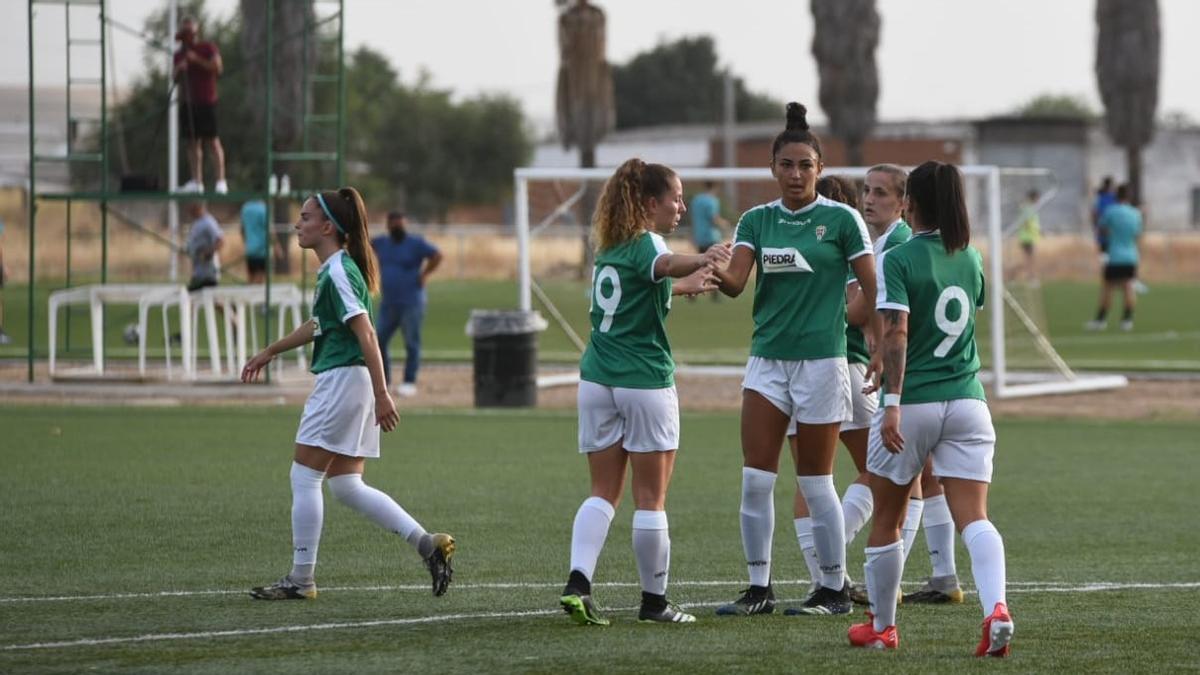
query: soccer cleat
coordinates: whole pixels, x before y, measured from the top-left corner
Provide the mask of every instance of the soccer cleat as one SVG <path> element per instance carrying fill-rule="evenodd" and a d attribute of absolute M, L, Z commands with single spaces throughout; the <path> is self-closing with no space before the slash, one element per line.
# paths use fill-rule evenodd
<path fill-rule="evenodd" d="M 852 602 L 860 605 L 869 606 L 868 592 L 865 585 L 848 584 L 848 589 L 850 596 Z"/>
<path fill-rule="evenodd" d="M 964 595 L 956 576 L 945 576 L 947 577 L 928 578 L 923 586 L 912 593 L 903 595 L 903 603 L 922 604 L 962 604 Z"/>
<path fill-rule="evenodd" d="M 424 562 L 432 577 L 432 589 L 434 597 L 444 595 L 452 580 L 453 572 L 451 560 L 456 549 L 456 541 L 451 535 L 443 533 L 436 533 L 431 535 L 434 547 L 429 556 L 425 558 Z"/>
<path fill-rule="evenodd" d="M 1122 320 L 1120 324 L 1120 330 L 1127 332 L 1132 331 L 1134 327 L 1133 320 Z"/>
<path fill-rule="evenodd" d="M 897 649 L 899 642 L 898 633 L 895 625 L 888 626 L 882 631 L 875 631 L 872 613 L 866 612 L 867 622 L 851 625 L 848 630 L 848 638 L 851 645 L 857 647 L 880 649 Z"/>
<path fill-rule="evenodd" d="M 1107 322 L 1100 320 L 1092 320 L 1085 323 L 1084 328 L 1087 331 L 1104 331 L 1107 327 Z"/>
<path fill-rule="evenodd" d="M 798 607 L 785 610 L 785 615 L 793 616 L 802 615 L 839 615 L 852 613 L 852 604 L 848 584 L 844 583 L 840 590 L 831 589 L 823 586 L 813 593 Z"/>
<path fill-rule="evenodd" d="M 1010 645 L 1014 631 L 1014 624 L 1005 603 L 996 603 L 993 613 L 985 619 L 982 625 L 982 639 L 975 652 L 976 657 L 989 656 L 1001 658 L 1010 655 Z"/>
<path fill-rule="evenodd" d="M 716 610 L 716 615 L 727 616 L 747 616 L 759 614 L 773 614 L 776 605 L 775 596 L 771 586 L 764 587 L 752 585 L 743 591 L 741 596 L 734 602 L 719 606 Z"/>
<path fill-rule="evenodd" d="M 589 594 L 567 593 L 560 598 L 560 604 L 564 610 L 576 624 L 587 625 L 608 626 L 611 622 L 599 614 Z"/>
<path fill-rule="evenodd" d="M 660 608 L 649 607 L 644 602 L 639 610 L 638 621 L 644 623 L 692 623 L 696 621 L 696 617 L 688 613 L 684 612 L 676 605 L 669 603 Z"/>
<path fill-rule="evenodd" d="M 251 588 L 250 593 L 252 598 L 262 600 L 310 600 L 317 598 L 317 590 L 315 584 L 300 585 L 294 582 L 288 574 L 278 581 L 269 585 Z"/>

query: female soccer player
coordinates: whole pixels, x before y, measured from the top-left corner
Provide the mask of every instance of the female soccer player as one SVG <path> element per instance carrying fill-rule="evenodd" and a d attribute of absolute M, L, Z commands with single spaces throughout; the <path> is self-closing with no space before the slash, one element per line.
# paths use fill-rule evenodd
<path fill-rule="evenodd" d="M 840 423 L 850 416 L 851 396 L 845 337 L 845 281 L 848 261 L 867 298 L 875 295 L 875 274 L 869 236 L 857 210 L 816 194 L 815 185 L 822 169 L 820 142 L 808 127 L 805 108 L 797 103 L 789 103 L 786 129 L 774 139 L 770 168 L 779 185 L 781 199 L 747 210 L 738 224 L 733 256 L 727 270 L 718 271 L 721 292 L 734 298 L 743 291 L 752 267 L 757 270 L 753 309 L 754 329 L 744 382 L 741 428 L 743 458 L 741 531 L 751 584 L 735 602 L 717 608 L 720 615 L 748 615 L 774 612 L 775 600 L 771 584 L 771 549 L 774 526 L 773 490 L 778 470 L 780 450 L 789 423 L 795 421 L 797 481 L 812 515 L 813 538 L 820 564 L 821 584 L 796 611 L 807 614 L 845 614 L 852 610 L 844 580 L 845 553 L 843 513 L 833 484 L 832 469 Z"/>
<path fill-rule="evenodd" d="M 591 582 L 613 515 L 622 495 L 627 465 L 633 469 L 633 546 L 642 588 L 639 622 L 690 623 L 696 619 L 666 601 L 670 548 L 665 502 L 679 441 L 678 403 L 673 379 L 674 365 L 664 325 L 672 293 L 692 295 L 716 288 L 710 267 L 729 261 L 729 244 L 712 245 L 703 255 L 671 254 L 661 236 L 675 230 L 685 209 L 681 180 L 666 166 L 631 159 L 622 164 L 606 183 L 594 214 L 593 233 L 596 250 L 590 309 L 592 332 L 582 360 L 578 398 L 579 448 L 587 457 L 591 480 L 591 496 L 582 503 L 575 516 L 572 535 L 570 574 L 559 603 L 575 622 L 584 625 L 608 625 L 591 599 Z M 669 279 L 684 277 L 674 287 Z"/>
<path fill-rule="evenodd" d="M 851 645 L 895 649 L 899 642 L 895 624 L 896 602 L 904 561 L 900 526 L 908 493 L 930 457 L 934 476 L 940 477 L 953 519 L 967 545 L 984 614 L 983 637 L 975 655 L 1007 656 L 1014 627 L 1005 599 L 1005 558 L 1002 538 L 987 517 L 987 494 L 996 439 L 982 386 L 976 376 L 980 366 L 974 336 L 975 311 L 984 300 L 984 278 L 980 253 L 969 245 L 969 226 L 960 174 L 954 166 L 930 161 L 913 171 L 907 182 L 907 219 L 914 231 L 912 239 L 884 254 L 879 263 L 878 310 L 882 316 L 883 406 L 877 413 L 870 434 L 868 464 L 875 508 L 864 568 L 872 608 L 867 622 L 849 628 Z"/>
<path fill-rule="evenodd" d="M 291 471 L 294 560 L 292 570 L 276 583 L 251 589 L 251 597 L 264 600 L 311 599 L 317 596 L 314 571 L 323 518 L 322 482 L 326 479 L 335 498 L 387 530 L 400 535 L 416 549 L 431 574 L 434 596 L 444 595 L 452 576 L 451 559 L 455 550 L 455 540 L 447 534 L 430 534 L 388 495 L 362 483 L 366 457 L 379 457 L 380 429 L 391 432 L 400 419 L 386 386 L 378 342 L 370 318 L 370 296 L 378 287 L 378 266 L 369 243 L 365 208 L 359 192 L 349 187 L 334 191 L 321 191 L 305 201 L 295 228 L 299 247 L 313 250 L 320 260 L 311 319 L 252 358 L 242 370 L 242 382 L 251 382 L 278 355 L 315 340 L 311 370 L 316 376 L 314 389 L 306 402 L 295 441 L 295 453 Z"/>
<path fill-rule="evenodd" d="M 877 394 L 863 392 L 870 355 L 862 326 L 874 312 L 871 300 L 863 317 L 849 317 L 846 330 L 847 358 L 851 381 L 852 415 L 840 426 L 839 437 L 854 462 L 858 475 L 844 493 L 841 506 L 843 513 L 845 542 L 848 547 L 870 517 L 873 507 L 866 471 L 867 440 L 871 419 L 877 408 Z M 876 256 L 909 238 L 911 230 L 902 219 L 906 171 L 897 165 L 881 164 L 871 168 L 865 177 L 862 189 L 862 201 L 864 220 L 874 235 L 873 252 Z M 798 489 L 794 504 L 794 524 L 798 540 L 815 589 L 821 576 L 812 534 L 812 522 L 802 495 Z M 817 185 L 817 193 L 859 209 L 858 189 L 842 176 L 822 176 Z M 848 305 L 861 295 L 858 282 L 852 272 L 847 277 L 846 296 Z M 866 596 L 862 589 L 851 585 L 851 599 L 866 605 Z M 795 453 L 794 427 L 788 433 Z M 916 526 L 919 516 L 911 525 Z"/>

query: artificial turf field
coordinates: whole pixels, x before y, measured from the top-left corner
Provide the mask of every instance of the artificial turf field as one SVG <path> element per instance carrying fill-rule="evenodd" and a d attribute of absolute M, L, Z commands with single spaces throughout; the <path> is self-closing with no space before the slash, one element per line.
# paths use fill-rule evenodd
<path fill-rule="evenodd" d="M 1010 661 L 974 660 L 981 612 L 973 593 L 962 606 L 900 608 L 901 649 L 893 654 L 853 650 L 845 644 L 845 627 L 863 616 L 718 618 L 711 608 L 734 597 L 746 581 L 738 527 L 740 481 L 737 416 L 729 413 L 682 416 L 683 441 L 668 505 L 673 541 L 670 598 L 694 610 L 700 621 L 691 625 L 640 625 L 634 621 L 638 592 L 630 542 L 631 503 L 621 503 L 598 569 L 596 596 L 614 621 L 608 629 L 575 627 L 556 607 L 567 566 L 572 516 L 588 487 L 584 461 L 574 450 L 575 421 L 571 412 L 408 413 L 397 432 L 384 436 L 383 459 L 368 463 L 367 482 L 392 494 L 428 527 L 458 536 L 455 582 L 446 596 L 434 599 L 416 555 L 397 539 L 328 497 L 317 577 L 321 597 L 311 602 L 253 602 L 244 589 L 281 577 L 290 563 L 288 466 L 298 409 L 110 408 L 0 407 L 0 508 L 4 514 L 0 551 L 0 672 L 430 672 L 685 672 L 872 671 L 1170 672 L 1200 667 L 1194 637 L 1200 629 L 1200 532 L 1195 521 L 1198 423 L 1000 420 L 991 516 L 1005 538 L 1016 636 Z M 778 485 L 774 574 L 784 606 L 801 598 L 804 567 L 790 525 L 791 469 L 784 468 Z M 905 579 L 912 584 L 929 572 L 923 537 L 919 536 Z M 850 546 L 849 569 L 861 571 L 863 535 Z M 958 568 L 965 587 L 972 588 L 969 561 L 960 542 Z M 845 487 L 849 462 L 839 458 L 838 486 Z"/>

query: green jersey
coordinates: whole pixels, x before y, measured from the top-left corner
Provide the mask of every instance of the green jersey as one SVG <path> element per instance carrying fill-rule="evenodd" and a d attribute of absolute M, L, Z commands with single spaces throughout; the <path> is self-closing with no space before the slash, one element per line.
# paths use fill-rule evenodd
<path fill-rule="evenodd" d="M 880 237 L 873 242 L 873 251 L 877 260 L 886 251 L 901 243 L 906 242 L 911 236 L 911 228 L 902 220 L 898 219 L 890 225 Z M 866 364 L 871 362 L 864 335 L 859 327 L 847 325 L 846 333 L 848 362 Z M 848 274 L 847 284 L 856 283 L 857 279 L 851 269 Z"/>
<path fill-rule="evenodd" d="M 653 273 L 655 260 L 670 253 L 662 237 L 655 233 L 645 232 L 628 241 L 597 253 L 592 279 L 590 310 L 591 332 L 589 342 L 581 361 L 581 379 L 606 386 L 641 389 L 655 389 L 673 386 L 674 364 L 665 328 L 665 320 L 671 304 L 671 282 L 669 278 L 655 279 Z"/>
<path fill-rule="evenodd" d="M 345 251 L 338 251 L 329 257 L 318 269 L 313 306 L 313 318 L 316 323 L 314 334 L 315 339 L 311 372 L 318 373 L 334 368 L 355 365 L 365 365 L 365 360 L 357 338 L 347 323 L 352 318 L 360 314 L 369 314 L 371 305 L 367 284 L 357 264 Z"/>
<path fill-rule="evenodd" d="M 796 211 L 788 210 L 779 200 L 755 207 L 744 213 L 737 227 L 735 246 L 749 247 L 756 254 L 756 285 L 753 306 L 754 328 L 750 354 L 758 357 L 791 361 L 839 357 L 846 355 L 845 318 L 845 276 L 848 260 L 872 253 L 866 226 L 857 211 L 843 204 L 818 195 L 814 202 Z"/>
<path fill-rule="evenodd" d="M 976 309 L 983 307 L 985 286 L 981 255 L 972 246 L 953 254 L 946 253 L 939 231 L 916 233 L 910 240 L 885 253 L 878 264 L 879 274 L 878 310 L 892 309 L 908 312 L 908 340 L 901 403 L 908 404 L 971 398 L 985 400 L 984 390 L 977 376 L 980 366 L 974 334 Z"/>

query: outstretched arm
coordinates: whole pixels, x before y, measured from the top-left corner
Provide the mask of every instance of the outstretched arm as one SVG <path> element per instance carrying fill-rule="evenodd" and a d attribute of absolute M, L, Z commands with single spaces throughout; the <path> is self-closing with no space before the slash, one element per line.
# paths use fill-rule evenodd
<path fill-rule="evenodd" d="M 690 275 L 704 267 L 715 267 L 729 261 L 730 255 L 729 244 L 725 243 L 712 246 L 703 254 L 698 255 L 690 254 L 669 254 L 660 256 L 654 261 L 654 279 L 660 279 L 668 277 L 675 278 L 682 278 Z"/>

